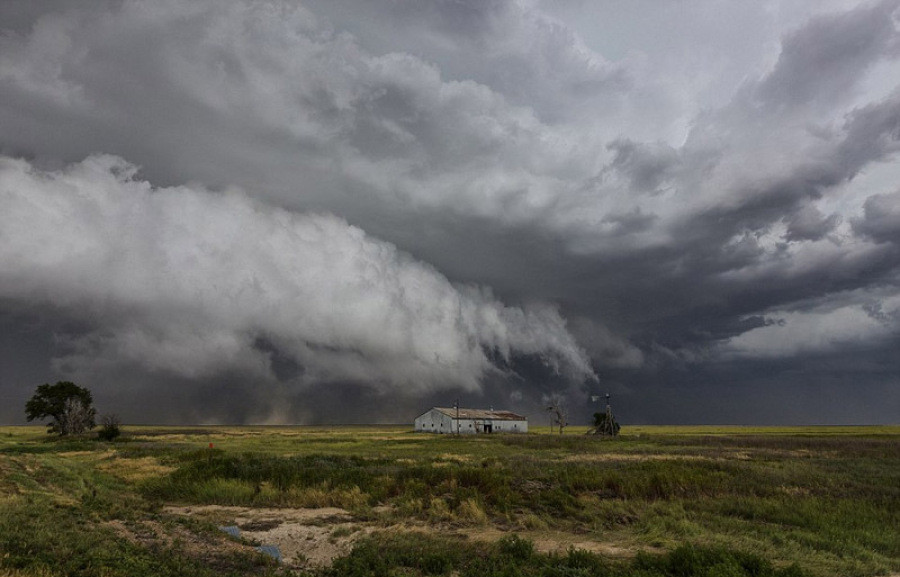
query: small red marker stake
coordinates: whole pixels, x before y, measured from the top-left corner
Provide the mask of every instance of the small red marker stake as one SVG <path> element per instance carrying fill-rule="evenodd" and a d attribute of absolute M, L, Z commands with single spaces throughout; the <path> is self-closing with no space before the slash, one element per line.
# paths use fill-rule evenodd
<path fill-rule="evenodd" d="M 213 443 L 209 443 L 209 448 L 212 449 L 213 447 Z"/>

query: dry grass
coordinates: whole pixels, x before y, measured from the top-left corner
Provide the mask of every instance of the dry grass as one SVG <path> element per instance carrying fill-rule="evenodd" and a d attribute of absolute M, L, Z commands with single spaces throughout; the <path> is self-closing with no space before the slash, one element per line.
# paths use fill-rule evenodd
<path fill-rule="evenodd" d="M 593 454 L 585 454 L 567 455 L 559 459 L 563 462 L 571 463 L 630 462 L 659 461 L 708 461 L 713 460 L 711 457 L 699 455 L 683 455 L 659 453 L 660 454 L 632 453 L 597 453 Z"/>
<path fill-rule="evenodd" d="M 125 481 L 132 484 L 140 483 L 149 479 L 162 477 L 176 470 L 176 467 L 160 463 L 159 459 L 151 457 L 124 459 L 108 458 L 97 465 L 98 469 Z"/>
<path fill-rule="evenodd" d="M 54 572 L 49 568 L 45 566 L 38 566 L 36 567 L 32 567 L 27 570 L 5 569 L 0 567 L 0 577 L 56 577 L 60 574 Z"/>
<path fill-rule="evenodd" d="M 900 427 L 809 427 L 789 428 L 677 427 L 626 427 L 618 439 L 595 439 L 570 428 L 565 435 L 496 435 L 465 438 L 415 434 L 403 428 L 350 427 L 346 428 L 223 427 L 179 428 L 125 427 L 122 441 L 100 444 L 88 439 L 49 441 L 41 428 L 0 428 L 0 524 L 8 510 L 18 515 L 3 527 L 15 527 L 21 538 L 0 534 L 0 545 L 19 556 L 14 576 L 42 577 L 45 567 L 29 556 L 42 538 L 70 543 L 51 549 L 80 563 L 98 562 L 85 544 L 101 540 L 91 525 L 81 534 L 71 529 L 86 515 L 139 551 L 126 551 L 149 568 L 160 554 L 174 564 L 184 542 L 199 567 L 205 555 L 215 557 L 222 541 L 222 566 L 238 567 L 225 552 L 231 545 L 197 527 L 172 524 L 172 516 L 243 526 L 247 535 L 261 542 L 298 543 L 294 565 L 320 566 L 332 553 L 344 556 L 358 539 L 375 532 L 417 532 L 429 539 L 471 540 L 490 547 L 514 533 L 533 541 L 536 552 L 561 554 L 571 547 L 625 560 L 640 552 L 662 552 L 686 543 L 755 553 L 780 565 L 796 562 L 812 576 L 886 574 L 900 570 L 900 537 L 883 529 L 896 524 L 900 463 Z M 218 503 L 215 516 L 157 509 L 165 503 L 183 503 L 196 512 L 202 503 Z M 293 513 L 312 507 L 327 515 L 305 520 Z"/>

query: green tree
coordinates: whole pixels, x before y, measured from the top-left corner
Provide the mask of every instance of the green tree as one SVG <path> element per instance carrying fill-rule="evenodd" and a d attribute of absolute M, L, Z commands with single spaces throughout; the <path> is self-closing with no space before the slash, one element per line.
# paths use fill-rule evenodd
<path fill-rule="evenodd" d="M 34 395 L 26 404 L 26 417 L 29 422 L 36 419 L 51 418 L 48 428 L 48 433 L 57 433 L 62 436 L 81 433 L 95 427 L 95 418 L 96 412 L 92 405 L 93 399 L 90 391 L 71 382 L 61 381 L 53 385 L 45 384 L 38 386 Z"/>

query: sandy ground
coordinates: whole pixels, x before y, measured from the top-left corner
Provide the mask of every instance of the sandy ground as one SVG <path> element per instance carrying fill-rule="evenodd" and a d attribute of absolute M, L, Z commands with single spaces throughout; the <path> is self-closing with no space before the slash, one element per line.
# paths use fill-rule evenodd
<path fill-rule="evenodd" d="M 355 540 L 372 531 L 372 527 L 364 527 L 353 522 L 347 511 L 339 508 L 291 509 L 232 507 L 209 505 L 186 507 L 166 507 L 165 511 L 172 514 L 201 517 L 223 525 L 235 525 L 240 528 L 242 538 L 260 545 L 277 545 L 282 555 L 284 564 L 293 567 L 320 567 L 330 565 L 334 558 L 348 554 Z"/>
<path fill-rule="evenodd" d="M 471 540 L 493 542 L 510 533 L 497 528 L 488 526 L 462 527 L 450 527 L 425 523 L 404 524 L 387 527 L 370 523 L 354 522 L 348 511 L 338 508 L 301 509 L 297 508 L 255 508 L 206 505 L 183 507 L 166 507 L 165 512 L 178 515 L 194 516 L 223 525 L 237 525 L 241 530 L 241 537 L 255 545 L 277 545 L 282 555 L 284 564 L 293 568 L 329 566 L 335 558 L 348 554 L 356 540 L 376 530 L 418 531 L 428 533 L 457 534 Z M 537 531 L 525 531 L 518 534 L 533 541 L 536 550 L 546 553 L 553 552 L 563 553 L 570 548 L 581 549 L 612 557 L 632 557 L 636 550 L 625 545 L 591 540 L 585 536 L 550 530 Z"/>

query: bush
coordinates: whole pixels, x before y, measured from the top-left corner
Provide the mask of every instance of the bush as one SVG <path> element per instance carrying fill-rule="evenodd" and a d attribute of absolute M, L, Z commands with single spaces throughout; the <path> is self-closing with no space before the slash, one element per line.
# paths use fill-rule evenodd
<path fill-rule="evenodd" d="M 104 415 L 101 420 L 101 429 L 98 433 L 98 439 L 105 441 L 113 441 L 121 435 L 120 427 L 121 423 L 117 415 L 111 414 L 107 415 Z"/>
<path fill-rule="evenodd" d="M 532 542 L 517 535 L 513 534 L 502 538 L 498 540 L 497 545 L 498 549 L 502 555 L 515 559 L 524 561 L 530 559 L 534 553 L 534 546 Z"/>
<path fill-rule="evenodd" d="M 801 577 L 805 574 L 795 565 L 780 569 L 775 568 L 771 563 L 753 554 L 717 548 L 703 548 L 690 545 L 682 545 L 667 555 L 661 556 L 653 556 L 643 553 L 639 554 L 634 563 L 635 568 L 646 572 L 646 574 L 679 577 Z"/>

